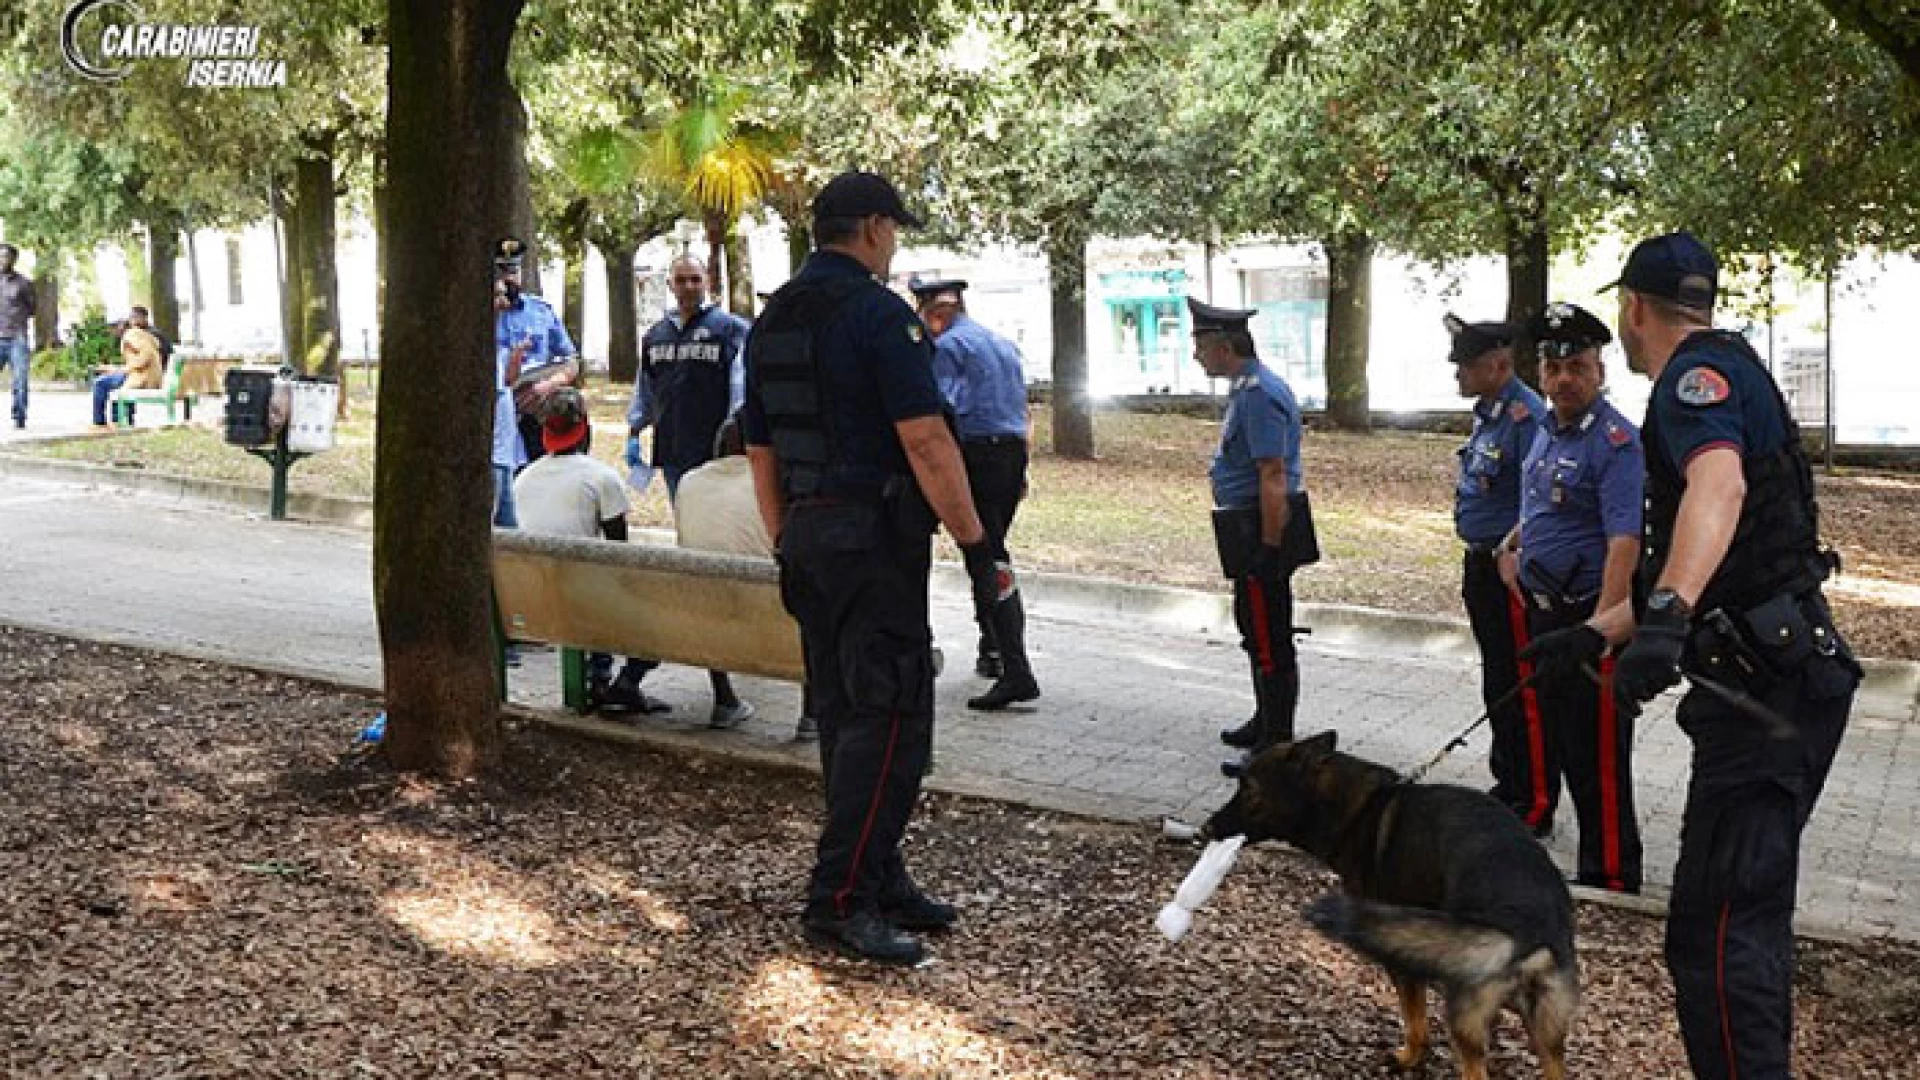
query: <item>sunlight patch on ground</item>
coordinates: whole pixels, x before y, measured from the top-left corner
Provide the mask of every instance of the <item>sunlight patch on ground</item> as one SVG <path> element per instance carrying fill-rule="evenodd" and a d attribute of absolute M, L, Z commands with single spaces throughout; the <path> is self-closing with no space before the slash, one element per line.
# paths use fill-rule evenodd
<path fill-rule="evenodd" d="M 472 883 L 449 884 L 433 892 L 413 892 L 391 895 L 381 902 L 386 915 L 433 947 L 450 954 L 518 967 L 548 967 L 560 961 L 560 955 L 551 943 L 553 928 L 549 917 L 518 900 L 495 893 L 464 887 Z"/>
<path fill-rule="evenodd" d="M 686 934 L 693 927 L 687 917 L 674 909 L 647 890 L 633 887 L 621 873 L 602 866 L 576 866 L 574 871 L 578 881 L 607 898 L 627 905 L 638 911 L 654 929 L 671 934 Z"/>
<path fill-rule="evenodd" d="M 1003 1040 L 974 1031 L 955 1011 L 917 999 L 887 995 L 880 986 L 864 987 L 859 996 L 825 981 L 814 965 L 790 959 L 775 959 L 764 964 L 739 998 L 744 1027 L 802 1060 L 819 1063 L 857 1056 L 869 1059 L 889 1077 L 947 1077 L 973 1074 L 1002 1075 L 1009 1067 L 1034 1080 L 1077 1080 L 1077 1074 L 1037 1065 Z M 870 994 L 877 1000 L 863 1001 L 858 998 Z"/>
<path fill-rule="evenodd" d="M 1920 585 L 1888 581 L 1880 579 L 1840 576 L 1829 581 L 1824 587 L 1825 591 L 1840 596 L 1891 607 L 1920 608 Z"/>

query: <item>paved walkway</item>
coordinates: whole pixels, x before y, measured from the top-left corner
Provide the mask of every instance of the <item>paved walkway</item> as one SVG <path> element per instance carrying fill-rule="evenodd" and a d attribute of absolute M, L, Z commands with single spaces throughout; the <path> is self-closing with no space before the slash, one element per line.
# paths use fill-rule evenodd
<path fill-rule="evenodd" d="M 182 653 L 299 671 L 377 689 L 380 660 L 370 595 L 370 536 L 364 532 L 183 508 L 14 476 L 0 485 L 1 621 Z M 942 590 L 934 598 L 935 629 L 956 662 L 940 682 L 937 783 L 940 787 L 1121 819 L 1200 818 L 1228 796 L 1214 732 L 1251 709 L 1244 659 L 1231 642 L 1041 607 L 1033 611 L 1029 634 L 1046 695 L 1031 712 L 968 714 L 962 701 L 981 686 L 968 669 L 973 632 L 963 596 Z M 1863 700 L 1806 840 L 1800 906 L 1802 929 L 1920 940 L 1920 727 L 1910 712 Z M 1473 667 L 1455 660 L 1331 647 L 1306 639 L 1301 729 L 1337 728 L 1345 749 L 1403 769 L 1421 762 L 1478 713 Z M 649 677 L 649 688 L 680 707 L 647 726 L 727 749 L 808 759 L 813 751 L 789 743 L 799 695 L 793 686 L 743 678 L 739 684 L 761 715 L 740 731 L 720 735 L 699 730 L 708 706 L 704 673 L 670 667 Z M 1642 721 L 1635 751 L 1651 893 L 1663 892 L 1676 852 L 1686 747 L 1663 700 Z M 516 678 L 514 698 L 535 706 L 557 707 L 557 663 L 550 652 L 533 652 Z M 145 550 L 169 552 L 164 575 L 99 574 L 134 536 Z M 1436 769 L 1432 779 L 1482 785 L 1485 731 Z M 1569 866 L 1574 823 L 1567 803 L 1552 849 Z"/>

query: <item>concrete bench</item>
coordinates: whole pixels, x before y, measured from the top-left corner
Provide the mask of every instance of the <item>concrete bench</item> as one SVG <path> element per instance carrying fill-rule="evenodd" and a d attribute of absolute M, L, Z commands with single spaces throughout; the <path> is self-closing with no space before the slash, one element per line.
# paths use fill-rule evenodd
<path fill-rule="evenodd" d="M 780 603 L 777 567 L 771 560 L 647 545 L 537 535 L 513 530 L 495 530 L 491 563 L 503 701 L 506 696 L 505 641 L 530 641 L 562 646 L 563 697 L 570 708 L 586 708 L 584 651 L 603 652 L 797 682 L 805 677 L 798 627 Z"/>

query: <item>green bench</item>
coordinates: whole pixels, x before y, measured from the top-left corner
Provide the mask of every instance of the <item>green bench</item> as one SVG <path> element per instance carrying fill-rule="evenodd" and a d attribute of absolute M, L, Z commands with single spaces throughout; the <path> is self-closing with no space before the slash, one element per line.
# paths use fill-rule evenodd
<path fill-rule="evenodd" d="M 113 392 L 109 399 L 113 427 L 131 427 L 133 423 L 133 410 L 135 405 L 163 405 L 166 410 L 166 423 L 175 424 L 180 418 L 176 410 L 184 413 L 184 420 L 191 421 L 192 396 L 180 393 L 181 371 L 185 358 L 177 349 L 173 356 L 167 363 L 161 386 L 156 389 L 120 389 Z"/>

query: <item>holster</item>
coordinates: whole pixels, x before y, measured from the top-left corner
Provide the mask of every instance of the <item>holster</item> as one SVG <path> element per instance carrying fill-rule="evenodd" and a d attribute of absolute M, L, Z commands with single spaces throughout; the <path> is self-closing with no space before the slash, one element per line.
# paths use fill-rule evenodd
<path fill-rule="evenodd" d="M 1239 578 L 1250 571 L 1262 543 L 1261 508 L 1257 502 L 1240 506 L 1215 508 L 1212 513 L 1217 552 L 1224 577 L 1231 579 Z M 1320 557 L 1309 498 L 1305 491 L 1287 495 L 1289 511 L 1280 546 L 1284 564 L 1290 570 L 1317 562 Z"/>
<path fill-rule="evenodd" d="M 1753 607 L 1733 612 L 1718 607 L 1702 615 L 1690 641 L 1689 667 L 1711 677 L 1733 681 L 1757 697 L 1764 697 L 1789 678 L 1804 677 L 1812 696 L 1819 698 L 1850 690 L 1862 671 L 1832 622 L 1824 601 L 1817 592 L 1808 594 L 1781 593 Z"/>

